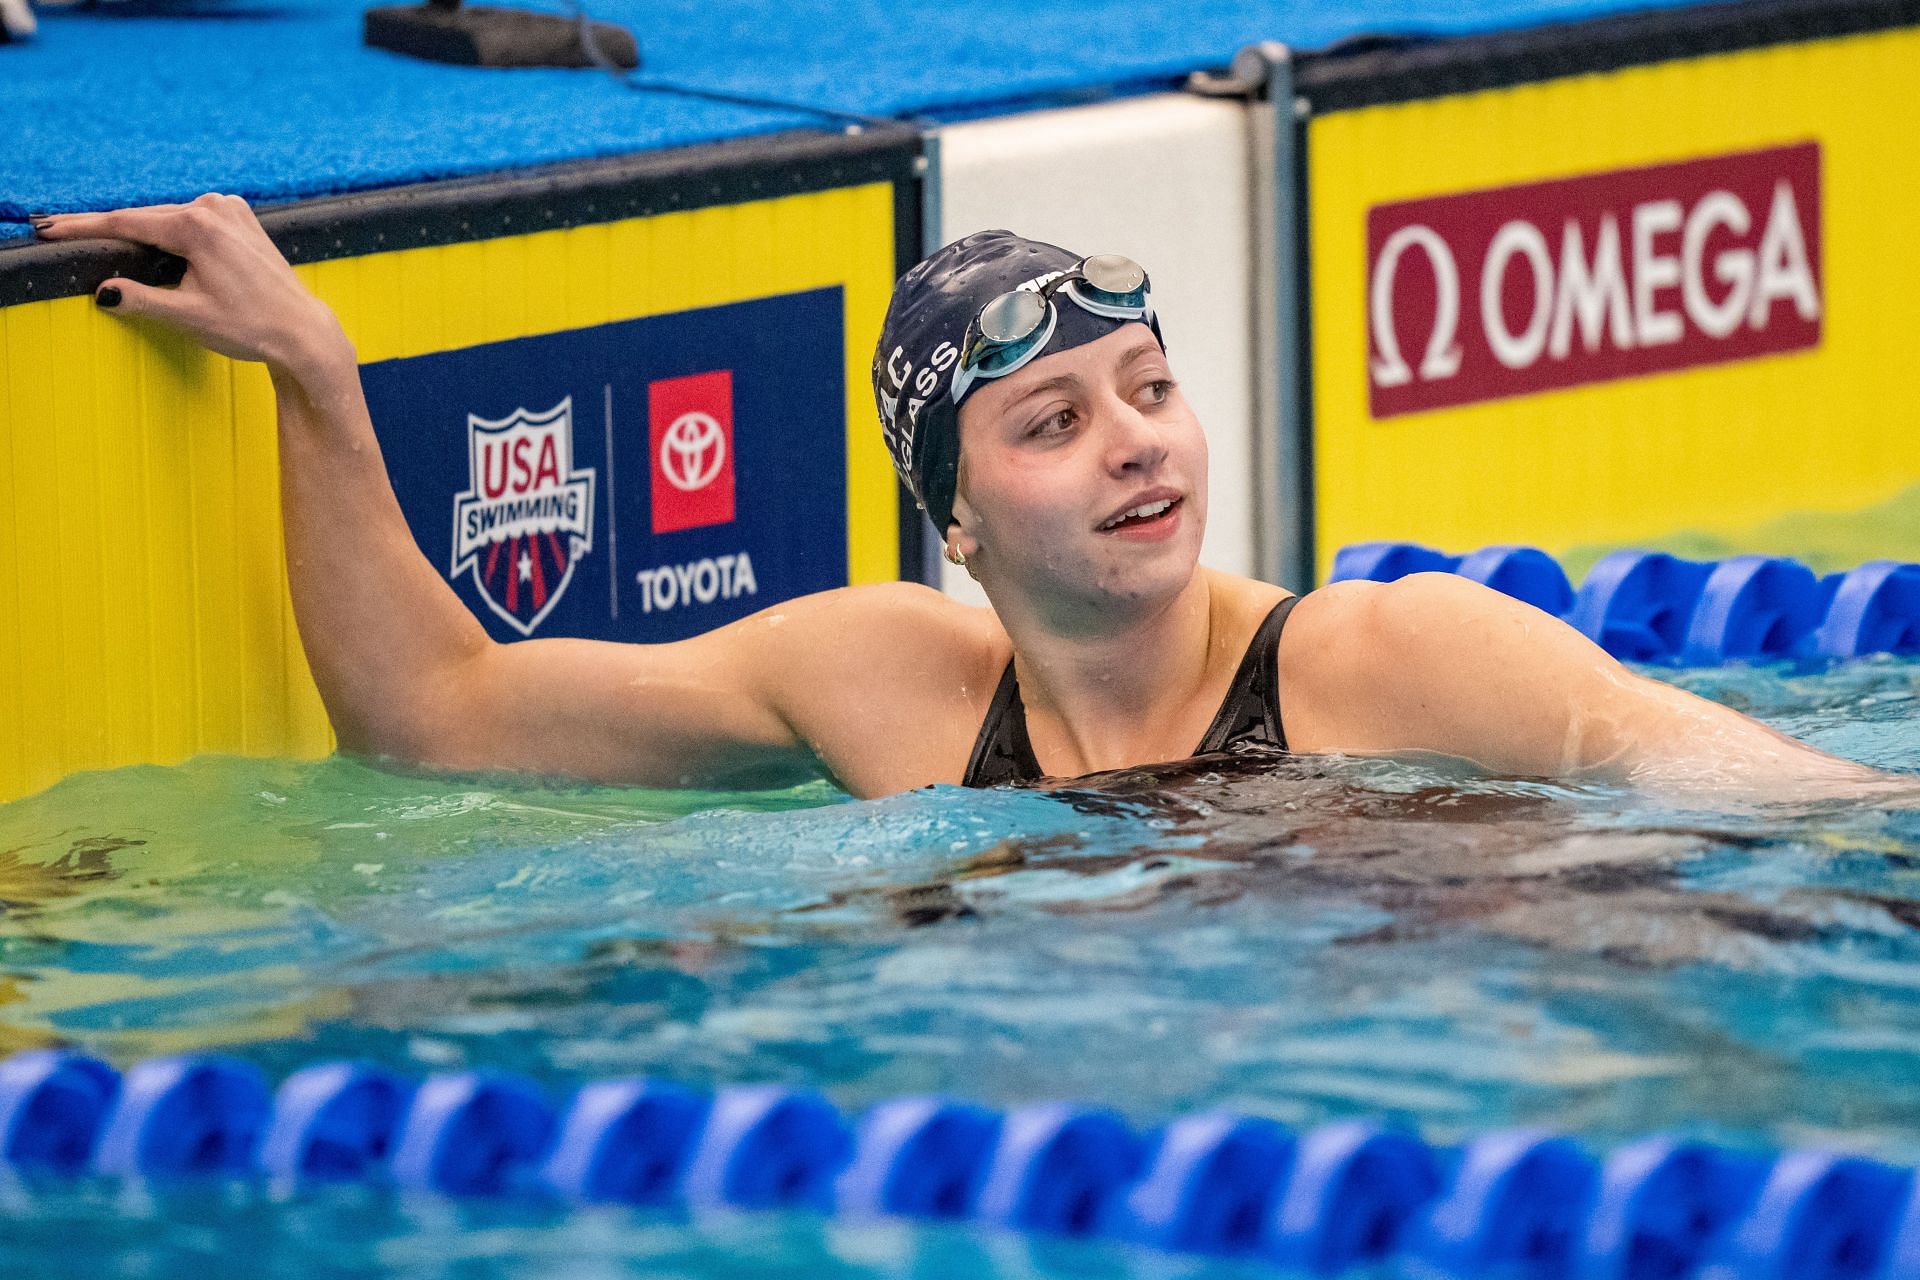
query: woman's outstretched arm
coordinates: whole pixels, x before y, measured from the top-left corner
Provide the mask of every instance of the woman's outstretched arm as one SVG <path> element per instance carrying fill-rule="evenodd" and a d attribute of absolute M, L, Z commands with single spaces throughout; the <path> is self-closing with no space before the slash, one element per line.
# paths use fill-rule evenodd
<path fill-rule="evenodd" d="M 1302 604 L 1281 656 L 1282 679 L 1309 692 L 1289 713 L 1289 737 L 1304 749 L 1373 754 L 1420 749 L 1463 758 L 1499 773 L 1524 776 L 1604 778 L 1668 793 L 1765 802 L 1851 797 L 1920 802 L 1920 781 L 1831 756 L 1724 706 L 1631 672 L 1564 621 L 1453 574 L 1418 574 L 1390 584 L 1344 583 L 1314 593 Z"/>
<path fill-rule="evenodd" d="M 360 383 L 355 351 L 333 313 L 305 288 L 242 199 L 209 195 L 190 204 L 56 217 L 39 231 L 44 239 L 118 238 L 153 245 L 187 259 L 188 269 L 178 288 L 164 289 L 116 278 L 95 295 L 103 304 L 118 291 L 114 313 L 169 325 L 223 356 L 266 363 L 276 392 L 287 569 L 302 644 L 343 749 L 431 765 L 538 770 L 667 785 L 810 771 L 814 762 L 763 682 L 765 630 L 745 623 L 681 644 L 650 646 L 555 640 L 496 645 L 418 549 L 388 479 Z"/>

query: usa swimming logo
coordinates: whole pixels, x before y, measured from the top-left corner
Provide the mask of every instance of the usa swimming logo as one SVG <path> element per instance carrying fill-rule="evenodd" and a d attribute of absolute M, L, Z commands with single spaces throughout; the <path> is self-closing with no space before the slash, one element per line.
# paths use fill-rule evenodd
<path fill-rule="evenodd" d="M 470 488 L 456 496 L 451 580 L 469 571 L 477 591 L 494 613 L 523 636 L 531 636 L 565 593 L 579 558 L 592 550 L 595 471 L 573 469 L 572 397 L 538 414 L 521 408 L 500 421 L 468 414 Z"/>

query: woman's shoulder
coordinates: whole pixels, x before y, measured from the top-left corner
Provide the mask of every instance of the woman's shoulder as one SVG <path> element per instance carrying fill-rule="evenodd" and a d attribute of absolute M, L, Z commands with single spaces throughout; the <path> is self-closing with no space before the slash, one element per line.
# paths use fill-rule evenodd
<path fill-rule="evenodd" d="M 1398 749 L 1420 744 L 1400 740 L 1415 710 L 1446 701 L 1487 696 L 1488 688 L 1461 689 L 1494 647 L 1503 652 L 1510 671 L 1524 666 L 1532 656 L 1527 646 L 1512 646 L 1505 634 L 1531 630 L 1530 608 L 1457 575 L 1423 572 L 1388 583 L 1344 580 L 1306 593 L 1292 614 L 1278 656 L 1279 688 L 1288 707 L 1288 735 L 1301 750 Z"/>
<path fill-rule="evenodd" d="M 1460 623 L 1508 602 L 1504 597 L 1477 583 L 1450 573 L 1417 573 L 1386 583 L 1351 579 L 1322 586 L 1304 594 L 1295 612 L 1299 624 L 1306 630 L 1344 633 L 1354 640 L 1369 637 L 1383 640 L 1422 635 L 1438 622 Z"/>
<path fill-rule="evenodd" d="M 1249 635 L 1274 608 L 1293 594 L 1284 588 L 1268 582 L 1210 568 L 1204 568 L 1200 571 L 1207 576 L 1209 593 L 1217 619 L 1230 620 L 1229 630 L 1244 629 Z"/>
<path fill-rule="evenodd" d="M 910 582 L 886 582 L 849 586 L 799 597 L 772 607 L 749 620 L 780 627 L 779 647 L 789 671 L 805 681 L 859 678 L 869 691 L 891 684 L 916 697 L 929 688 L 972 687 L 997 677 L 1011 656 L 1011 643 L 993 610 L 958 602 L 930 587 Z"/>
<path fill-rule="evenodd" d="M 841 588 L 788 601 L 768 612 L 780 617 L 777 651 L 767 656 L 778 672 L 772 679 L 779 709 L 843 784 L 859 795 L 877 795 L 939 781 L 954 781 L 1012 651 L 992 611 L 956 602 L 927 587 L 909 583 L 878 583 Z"/>
<path fill-rule="evenodd" d="M 790 615 L 832 621 L 837 625 L 862 625 L 879 629 L 890 639 L 910 639 L 992 651 L 1011 652 L 1006 633 L 993 609 L 960 602 L 925 584 L 903 581 L 854 585 L 800 597 L 782 606 Z"/>

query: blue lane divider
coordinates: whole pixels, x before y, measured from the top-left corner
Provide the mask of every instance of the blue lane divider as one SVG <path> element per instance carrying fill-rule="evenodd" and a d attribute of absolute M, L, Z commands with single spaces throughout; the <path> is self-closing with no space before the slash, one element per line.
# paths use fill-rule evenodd
<path fill-rule="evenodd" d="M 1920 651 L 1920 565 L 1874 560 L 1842 575 L 1832 575 L 1822 581 L 1821 622 L 1813 637 L 1812 651 L 1821 657 L 1846 657 L 1873 652 L 1910 654 Z"/>
<path fill-rule="evenodd" d="M 1877 560 L 1824 578 L 1791 558 L 1746 555 L 1715 562 L 1694 561 L 1657 552 L 1619 551 L 1599 560 L 1575 592 L 1564 570 L 1546 553 L 1531 547 L 1495 546 L 1456 557 L 1415 544 L 1378 542 L 1349 545 L 1337 554 L 1330 580 L 1393 581 L 1417 572 L 1449 572 L 1474 580 L 1563 618 L 1616 657 L 1635 662 L 1703 665 L 1799 658 L 1847 659 L 1877 653 L 1920 655 L 1920 564 Z"/>
<path fill-rule="evenodd" d="M 689 1201 L 732 1204 L 752 1208 L 797 1207 L 832 1208 L 832 1180 L 844 1163 L 851 1143 L 844 1121 L 830 1103 L 812 1092 L 767 1086 L 725 1088 L 716 1095 L 682 1182 L 683 1194 Z"/>
<path fill-rule="evenodd" d="M 1886 1258 L 1882 1274 L 1888 1277 L 1905 1277 L 1920 1276 L 1920 1179 L 1915 1179 Z"/>
<path fill-rule="evenodd" d="M 1574 602 L 1574 592 L 1564 568 L 1545 552 L 1525 546 L 1493 546 L 1463 557 L 1454 572 L 1556 615 L 1565 614 Z"/>
<path fill-rule="evenodd" d="M 526 1188 L 539 1161 L 548 1151 L 555 1118 L 543 1096 L 531 1083 L 509 1075 L 487 1072 L 432 1075 L 422 1084 L 407 1110 L 391 1158 L 390 1175 L 397 1184 L 455 1195 L 497 1195 Z"/>
<path fill-rule="evenodd" d="M 1388 582 L 1419 572 L 1454 572 L 1462 559 L 1413 543 L 1371 542 L 1346 546 L 1337 553 L 1330 580 L 1339 581 L 1352 579 Z"/>
<path fill-rule="evenodd" d="M 1605 1161 L 1597 1204 L 1585 1227 L 1583 1280 L 1649 1280 L 1693 1274 L 1705 1260 L 1709 1247 L 1754 1204 L 1766 1166 L 1760 1160 L 1673 1138 L 1655 1137 L 1620 1148 Z"/>
<path fill-rule="evenodd" d="M 1351 545 L 1337 554 L 1330 581 L 1355 579 L 1388 582 L 1419 572 L 1445 572 L 1459 574 L 1559 616 L 1565 614 L 1573 601 L 1573 591 L 1564 569 L 1551 556 L 1535 548 L 1520 546 L 1492 546 L 1465 556 L 1451 556 L 1416 544 L 1379 542 Z"/>
<path fill-rule="evenodd" d="M 258 1166 L 265 1172 L 285 1178 L 319 1181 L 355 1181 L 369 1176 L 387 1162 L 402 1119 L 415 1095 L 412 1084 L 375 1067 L 349 1061 L 307 1067 L 288 1078 L 277 1091 L 272 1119 L 258 1155 Z"/>
<path fill-rule="evenodd" d="M 0 1064 L 0 1160 L 17 1168 L 43 1167 L 70 1172 L 85 1167 L 120 1088 L 120 1077 L 103 1063 L 82 1056 L 51 1051 L 32 1051 L 18 1054 Z"/>
<path fill-rule="evenodd" d="M 1002 1113 L 941 1096 L 883 1100 L 852 1123 L 818 1093 L 776 1086 L 727 1087 L 712 1094 L 645 1078 L 588 1083 L 558 1107 L 529 1080 L 487 1071 L 437 1074 L 417 1083 L 364 1063 L 321 1063 L 292 1074 L 274 1094 L 255 1067 L 223 1056 L 163 1058 L 134 1065 L 125 1075 L 82 1055 L 37 1050 L 0 1061 L 0 1164 L 24 1173 L 88 1173 L 129 1177 L 258 1177 L 298 1183 L 356 1181 L 466 1196 L 512 1195 L 653 1205 L 702 1203 L 973 1221 L 1034 1232 L 1124 1240 L 1189 1254 L 1265 1259 L 1292 1274 L 1332 1276 L 1355 1270 L 1465 1280 L 1526 1276 L 1558 1280 L 1920 1280 L 1920 1181 L 1912 1171 L 1838 1153 L 1734 1151 L 1670 1136 L 1647 1137 L 1599 1159 L 1570 1136 L 1536 1130 L 1496 1131 L 1443 1150 L 1395 1128 L 1345 1121 L 1297 1134 L 1269 1120 L 1218 1111 L 1175 1119 L 1143 1137 L 1109 1110 L 1055 1102 Z"/>
<path fill-rule="evenodd" d="M 271 1103 L 265 1078 L 250 1064 L 229 1058 L 180 1056 L 145 1061 L 126 1073 L 94 1147 L 91 1166 L 100 1173 L 125 1176 L 137 1174 L 244 1173 L 251 1170 L 255 1149 L 268 1120 Z"/>
<path fill-rule="evenodd" d="M 636 1204 L 664 1204 L 674 1197 L 693 1153 L 693 1144 L 706 1122 L 712 1100 L 693 1091 L 660 1081 L 624 1080 L 593 1083 L 579 1090 L 563 1119 L 557 1139 L 541 1173 L 546 1186 L 559 1194 L 586 1200 L 619 1201 Z"/>
<path fill-rule="evenodd" d="M 1281 1266 L 1318 1276 L 1334 1276 L 1354 1267 L 1378 1263 L 1401 1249 L 1404 1232 L 1416 1212 L 1433 1200 L 1442 1187 L 1441 1163 L 1434 1152 L 1411 1135 L 1371 1124 L 1349 1122 L 1326 1125 L 1304 1136 L 1267 1227 L 1264 1251 Z"/>
<path fill-rule="evenodd" d="M 1001 1117 L 984 1109 L 936 1096 L 889 1100 L 874 1106 L 862 1117 L 855 1140 L 854 1153 L 836 1186 L 837 1205 L 843 1212 L 906 1215 L 933 1218 L 959 1218 L 972 1214 L 1001 1130 Z"/>
<path fill-rule="evenodd" d="M 1063 1104 L 1044 1104 L 1017 1110 L 1005 1116 L 976 1206 L 975 1215 L 987 1223 L 1029 1231 L 1072 1236 L 1092 1235 L 1102 1223 L 1108 1198 L 1129 1182 L 1139 1163 L 1139 1140 L 1117 1115 L 1107 1110 Z"/>
<path fill-rule="evenodd" d="M 1469 1143 L 1458 1154 L 1443 1192 L 1414 1220 L 1407 1251 L 1428 1269 L 1446 1276 L 1515 1275 L 1559 1276 L 1569 1271 L 1583 1223 L 1591 1211 L 1598 1183 L 1596 1163 L 1576 1144 L 1563 1136 L 1528 1130 L 1490 1134 Z"/>
<path fill-rule="evenodd" d="M 1862 1280 L 1884 1270 L 1892 1252 L 1894 1230 L 1901 1203 L 1913 1185 L 1913 1174 L 1869 1161 L 1818 1151 L 1789 1153 L 1778 1160 L 1767 1175 L 1754 1208 L 1717 1244 L 1712 1261 L 1701 1273 L 1703 1280 Z"/>
<path fill-rule="evenodd" d="M 1142 1173 L 1124 1193 L 1113 1198 L 1104 1233 L 1168 1249 L 1223 1255 L 1253 1253 L 1262 1247 L 1278 1188 L 1292 1161 L 1294 1136 L 1269 1121 L 1216 1112 L 1184 1118 L 1165 1126 L 1154 1139 Z"/>
<path fill-rule="evenodd" d="M 1680 660 L 1696 666 L 1723 661 L 1764 661 L 1791 655 L 1801 649 L 1803 641 L 1819 622 L 1817 600 L 1819 593 L 1818 579 L 1810 569 L 1794 560 L 1740 555 L 1712 566 L 1690 622 Z"/>
<path fill-rule="evenodd" d="M 1689 635 L 1691 619 L 1711 571 L 1705 565 L 1657 553 L 1620 552 L 1609 556 L 1595 565 L 1580 589 L 1566 620 L 1613 655 L 1631 661 L 1657 661 L 1677 657 Z"/>

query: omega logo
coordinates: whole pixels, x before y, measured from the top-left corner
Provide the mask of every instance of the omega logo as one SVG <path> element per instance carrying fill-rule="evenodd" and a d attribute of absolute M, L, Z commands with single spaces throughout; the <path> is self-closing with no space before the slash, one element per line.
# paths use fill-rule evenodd
<path fill-rule="evenodd" d="M 1456 340 L 1459 323 L 1460 301 L 1459 269 L 1452 251 L 1444 239 L 1429 226 L 1414 224 L 1401 227 L 1388 238 L 1377 262 L 1370 292 L 1370 316 L 1380 356 L 1371 364 L 1375 384 L 1384 387 L 1405 385 L 1413 375 L 1401 353 L 1394 313 L 1394 284 L 1400 260 L 1408 248 L 1417 247 L 1426 252 L 1436 276 L 1437 290 L 1432 330 L 1419 370 L 1423 380 L 1447 379 L 1459 371 L 1463 353 Z"/>
<path fill-rule="evenodd" d="M 1370 408 L 1377 417 L 1803 349 L 1818 345 L 1826 306 L 1821 272 L 1819 144 L 1809 143 L 1374 206 L 1368 213 L 1369 271 L 1365 294 Z"/>

